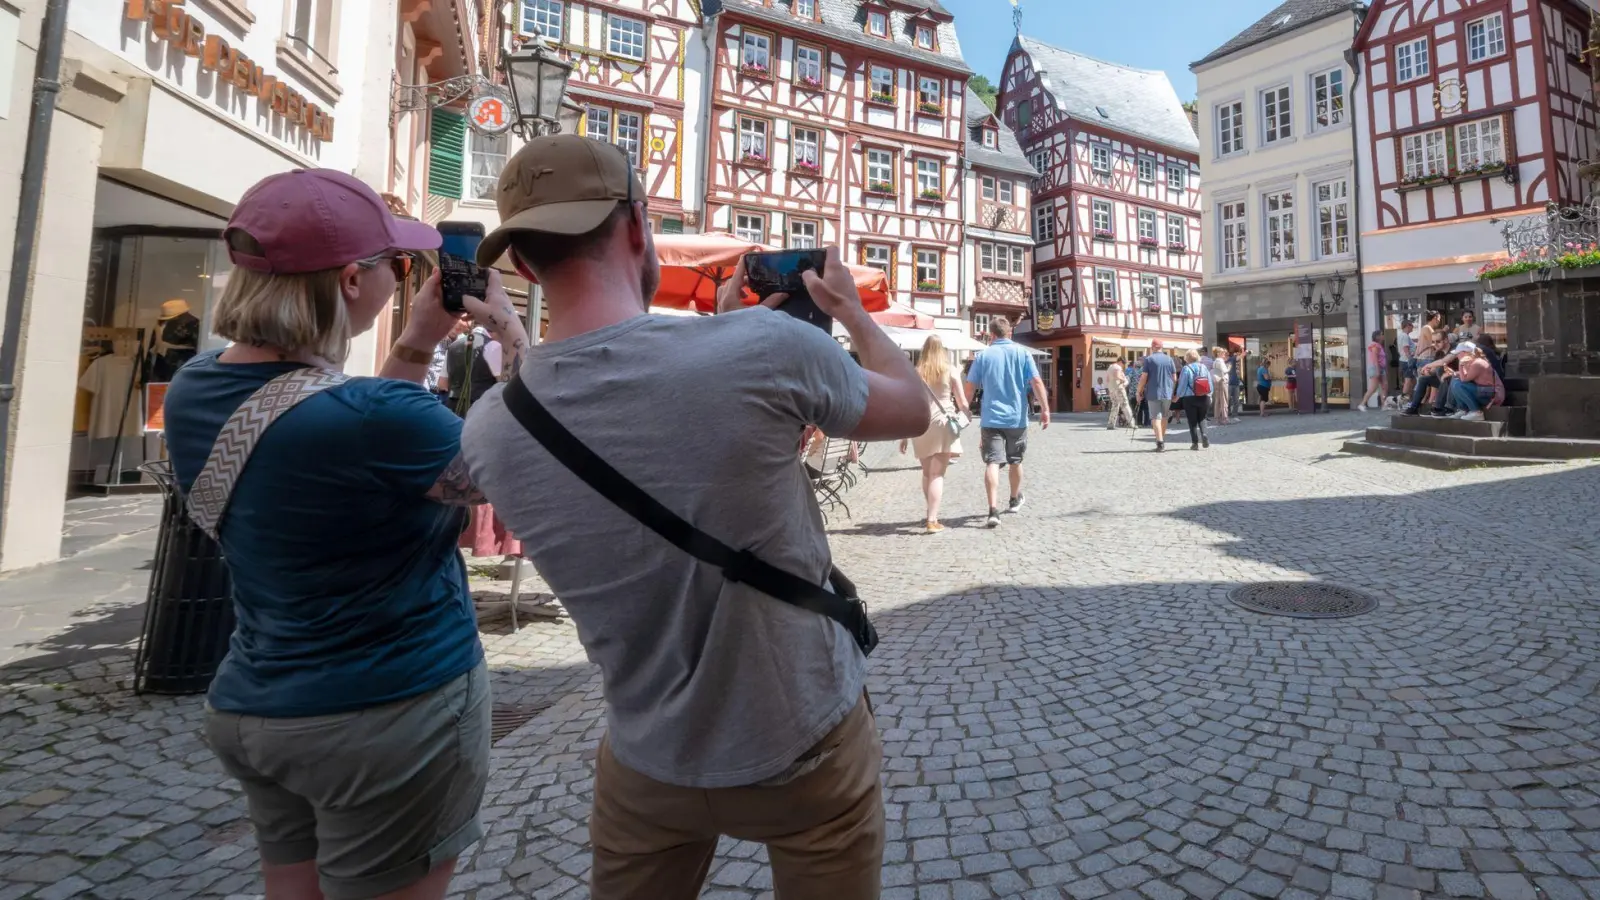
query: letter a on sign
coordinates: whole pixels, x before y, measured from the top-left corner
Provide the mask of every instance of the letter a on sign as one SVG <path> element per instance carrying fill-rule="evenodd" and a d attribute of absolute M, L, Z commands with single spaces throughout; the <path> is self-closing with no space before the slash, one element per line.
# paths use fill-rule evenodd
<path fill-rule="evenodd" d="M 484 95 L 473 100 L 468 108 L 468 116 L 473 128 L 482 134 L 495 135 L 502 133 L 509 129 L 512 123 L 508 105 L 503 98 L 493 95 Z"/>

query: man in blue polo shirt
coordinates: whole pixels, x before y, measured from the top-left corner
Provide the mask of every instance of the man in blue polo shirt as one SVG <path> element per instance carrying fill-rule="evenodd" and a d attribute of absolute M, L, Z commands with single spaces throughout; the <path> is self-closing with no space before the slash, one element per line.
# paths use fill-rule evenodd
<path fill-rule="evenodd" d="M 1173 399 L 1177 378 L 1177 368 L 1171 356 L 1165 352 L 1163 342 L 1157 339 L 1152 342 L 1152 351 L 1144 360 L 1138 388 L 1140 398 L 1148 404 L 1151 426 L 1156 438 L 1156 452 L 1164 451 L 1167 419 Z"/>
<path fill-rule="evenodd" d="M 992 529 L 1000 524 L 998 501 L 999 471 L 1002 464 L 1010 467 L 1010 497 L 1008 511 L 1015 512 L 1023 505 L 1022 483 L 1023 475 L 1022 464 L 1026 446 L 1030 388 L 1041 409 L 1041 428 L 1047 428 L 1050 420 L 1047 395 L 1036 364 L 1028 351 L 1010 340 L 1011 323 L 1001 315 L 990 320 L 989 330 L 994 339 L 990 346 L 976 357 L 967 376 L 966 391 L 969 403 L 979 388 L 984 392 L 981 410 L 981 446 L 985 469 L 985 486 L 989 509 L 986 525 Z"/>

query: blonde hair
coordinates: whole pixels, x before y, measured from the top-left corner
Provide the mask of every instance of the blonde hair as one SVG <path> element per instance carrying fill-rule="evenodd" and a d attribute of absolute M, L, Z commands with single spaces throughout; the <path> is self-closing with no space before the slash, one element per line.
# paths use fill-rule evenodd
<path fill-rule="evenodd" d="M 1190 349 L 1185 353 L 1184 357 L 1185 361 L 1190 363 L 1197 362 L 1201 359 L 1198 350 Z"/>
<path fill-rule="evenodd" d="M 292 353 L 308 352 L 337 365 L 343 363 L 349 355 L 352 332 L 347 305 L 339 284 L 340 268 L 306 273 L 273 274 L 237 267 L 231 273 L 214 313 L 213 328 L 218 335 L 236 342 L 255 346 L 270 345 Z M 235 232 L 229 240 L 240 251 L 261 256 L 259 245 L 247 235 Z"/>
<path fill-rule="evenodd" d="M 1220 346 L 1214 346 L 1212 349 L 1212 357 L 1218 357 L 1227 352 L 1226 349 Z"/>
<path fill-rule="evenodd" d="M 917 368 L 919 374 L 930 387 L 936 388 L 948 381 L 951 369 L 947 352 L 940 338 L 936 335 L 929 335 L 923 346 Z"/>

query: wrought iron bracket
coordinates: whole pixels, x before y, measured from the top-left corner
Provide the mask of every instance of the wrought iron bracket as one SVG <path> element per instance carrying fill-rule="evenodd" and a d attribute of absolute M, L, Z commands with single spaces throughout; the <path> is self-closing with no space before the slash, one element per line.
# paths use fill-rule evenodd
<path fill-rule="evenodd" d="M 492 82 L 480 75 L 461 75 L 438 82 L 412 85 L 400 83 L 396 74 L 391 93 L 391 110 L 397 115 L 402 113 L 446 106 L 484 91 L 499 90 Z"/>

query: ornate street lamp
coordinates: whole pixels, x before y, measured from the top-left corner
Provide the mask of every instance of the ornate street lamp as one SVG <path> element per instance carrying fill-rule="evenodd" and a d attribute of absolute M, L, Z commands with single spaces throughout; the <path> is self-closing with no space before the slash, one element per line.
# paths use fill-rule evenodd
<path fill-rule="evenodd" d="M 503 65 L 511 91 L 518 133 L 526 138 L 576 128 L 576 117 L 571 115 L 571 107 L 564 102 L 567 83 L 574 68 L 573 64 L 559 59 L 541 37 L 528 47 L 503 57 Z"/>
<path fill-rule="evenodd" d="M 1307 313 L 1318 315 L 1320 320 L 1321 345 L 1319 354 L 1321 358 L 1320 370 L 1322 387 L 1321 394 L 1321 408 L 1323 412 L 1328 412 L 1327 340 L 1326 315 L 1341 308 L 1347 278 L 1342 272 L 1335 272 L 1331 277 L 1331 293 L 1314 298 L 1316 285 L 1308 275 L 1303 277 L 1298 283 L 1301 296 L 1301 304 Z M 1347 356 L 1350 346 L 1347 338 Z"/>

